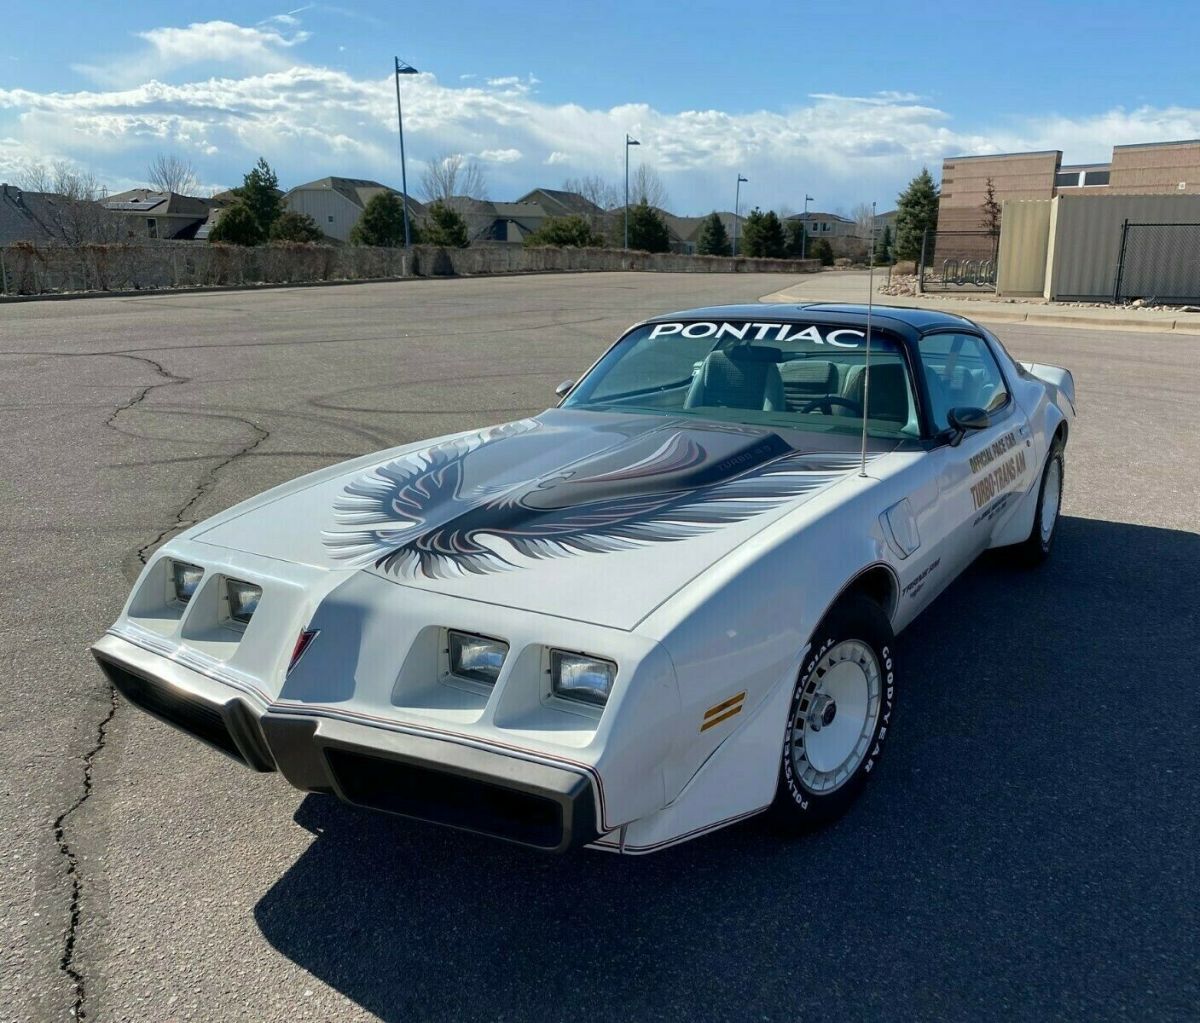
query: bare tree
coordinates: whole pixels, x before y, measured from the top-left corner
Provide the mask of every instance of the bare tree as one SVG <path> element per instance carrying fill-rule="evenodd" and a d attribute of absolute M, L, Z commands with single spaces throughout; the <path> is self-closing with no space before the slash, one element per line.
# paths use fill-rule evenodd
<path fill-rule="evenodd" d="M 580 178 L 571 178 L 564 180 L 561 187 L 563 191 L 572 192 L 582 196 L 605 212 L 620 207 L 622 195 L 617 184 L 608 181 L 598 175 L 590 175 Z"/>
<path fill-rule="evenodd" d="M 188 160 L 175 154 L 159 153 L 147 168 L 147 180 L 152 187 L 160 191 L 188 194 L 196 187 L 197 182 L 195 168 Z"/>
<path fill-rule="evenodd" d="M 668 202 L 668 193 L 660 177 L 653 167 L 643 163 L 638 166 L 631 174 L 629 184 L 629 193 L 631 205 L 643 203 L 663 210 Z"/>
<path fill-rule="evenodd" d="M 855 233 L 857 237 L 864 239 L 872 238 L 874 227 L 874 215 L 871 204 L 864 202 L 860 202 L 854 206 L 851 212 L 851 218 L 855 223 Z"/>
<path fill-rule="evenodd" d="M 120 219 L 100 204 L 107 192 L 93 173 L 61 160 L 48 165 L 40 162 L 27 162 L 18 176 L 18 182 L 24 190 L 55 194 L 58 198 L 52 206 L 55 231 L 62 240 L 71 243 L 115 241 L 121 236 Z"/>
<path fill-rule="evenodd" d="M 447 201 L 454 197 L 466 197 L 474 199 L 485 199 L 487 190 L 486 179 L 478 162 L 461 154 L 442 154 L 431 159 L 421 177 L 421 186 L 424 199 L 428 202 Z"/>
<path fill-rule="evenodd" d="M 981 214 L 980 227 L 992 235 L 998 237 L 1001 231 L 1002 207 L 997 198 L 993 179 L 989 176 L 986 180 L 985 198 L 981 206 Z"/>
<path fill-rule="evenodd" d="M 26 162 L 21 167 L 16 176 L 16 183 L 24 190 L 32 192 L 48 192 L 52 191 L 53 178 L 50 169 L 46 164 L 38 162 Z"/>

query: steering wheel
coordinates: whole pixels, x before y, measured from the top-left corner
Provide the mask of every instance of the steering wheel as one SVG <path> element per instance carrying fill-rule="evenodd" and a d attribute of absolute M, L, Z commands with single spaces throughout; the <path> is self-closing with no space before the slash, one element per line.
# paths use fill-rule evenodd
<path fill-rule="evenodd" d="M 828 395 L 808 401 L 799 409 L 800 413 L 811 413 L 819 407 L 823 409 L 825 414 L 832 414 L 832 407 L 836 405 L 849 409 L 860 417 L 864 413 L 862 404 L 851 399 L 834 395 Z"/>

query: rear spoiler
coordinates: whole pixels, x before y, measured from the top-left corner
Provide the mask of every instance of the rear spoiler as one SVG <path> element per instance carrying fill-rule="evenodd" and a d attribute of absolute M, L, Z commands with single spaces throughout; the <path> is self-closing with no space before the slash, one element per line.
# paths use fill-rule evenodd
<path fill-rule="evenodd" d="M 1054 387 L 1066 397 L 1070 405 L 1072 414 L 1075 414 L 1075 387 L 1072 374 L 1069 370 L 1054 366 L 1031 363 L 1021 363 L 1022 368 L 1035 377 Z"/>

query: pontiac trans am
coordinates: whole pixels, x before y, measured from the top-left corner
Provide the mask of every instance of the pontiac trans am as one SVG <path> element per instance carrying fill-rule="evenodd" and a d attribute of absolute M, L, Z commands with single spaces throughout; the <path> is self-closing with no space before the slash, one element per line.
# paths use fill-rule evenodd
<path fill-rule="evenodd" d="M 278 486 L 174 537 L 150 558 L 118 620 L 92 649 L 107 678 L 130 702 L 258 771 L 279 771 L 294 786 L 368 807 L 557 851 L 584 845 L 632 854 L 660 849 L 764 811 L 795 832 L 841 814 L 876 769 L 904 683 L 893 638 L 986 548 L 1009 547 L 1031 564 L 1050 554 L 1059 510 L 1074 386 L 1068 370 L 1016 362 L 990 332 L 958 316 L 890 307 L 748 305 L 674 312 L 631 327 L 577 382 L 560 385 L 558 406 L 531 418 L 375 453 Z"/>

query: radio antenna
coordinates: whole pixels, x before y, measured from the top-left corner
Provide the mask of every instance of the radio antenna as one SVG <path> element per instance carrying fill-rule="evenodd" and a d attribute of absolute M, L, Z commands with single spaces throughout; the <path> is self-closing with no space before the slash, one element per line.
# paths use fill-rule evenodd
<path fill-rule="evenodd" d="M 873 297 L 873 282 L 876 210 L 876 202 L 871 202 L 872 217 L 869 246 L 869 278 L 866 323 L 866 332 L 862 424 L 860 477 L 866 477 L 867 443 L 867 427 L 869 403 L 871 332 Z"/>

